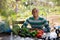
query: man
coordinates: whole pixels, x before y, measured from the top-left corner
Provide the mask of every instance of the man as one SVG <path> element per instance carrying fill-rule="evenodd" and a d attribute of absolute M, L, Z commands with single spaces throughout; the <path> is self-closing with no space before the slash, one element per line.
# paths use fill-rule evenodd
<path fill-rule="evenodd" d="M 38 9 L 35 8 L 32 10 L 32 14 L 33 16 L 29 18 L 23 23 L 22 27 L 27 27 L 28 24 L 30 24 L 32 28 L 36 28 L 43 29 L 45 27 L 46 30 L 43 31 L 50 32 L 50 30 L 49 25 L 47 20 L 43 18 L 38 16 L 38 12 L 39 14 Z"/>

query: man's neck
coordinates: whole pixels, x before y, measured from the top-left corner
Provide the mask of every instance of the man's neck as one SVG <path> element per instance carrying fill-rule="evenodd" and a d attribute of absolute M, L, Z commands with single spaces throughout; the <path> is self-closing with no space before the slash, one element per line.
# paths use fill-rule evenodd
<path fill-rule="evenodd" d="M 35 21 L 36 20 L 40 17 L 34 17 Z"/>

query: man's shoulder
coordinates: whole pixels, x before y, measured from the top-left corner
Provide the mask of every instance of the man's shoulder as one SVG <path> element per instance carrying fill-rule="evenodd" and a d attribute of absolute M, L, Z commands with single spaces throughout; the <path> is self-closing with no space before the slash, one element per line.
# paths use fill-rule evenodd
<path fill-rule="evenodd" d="M 30 19 L 35 19 L 32 17 L 32 16 L 28 18 Z"/>
<path fill-rule="evenodd" d="M 27 18 L 27 20 L 32 20 L 33 19 L 32 15 L 31 17 Z"/>
<path fill-rule="evenodd" d="M 40 20 L 44 20 L 46 18 L 40 17 L 39 18 Z"/>
<path fill-rule="evenodd" d="M 43 17 L 39 17 L 39 20 L 43 20 L 47 21 L 47 19 Z"/>

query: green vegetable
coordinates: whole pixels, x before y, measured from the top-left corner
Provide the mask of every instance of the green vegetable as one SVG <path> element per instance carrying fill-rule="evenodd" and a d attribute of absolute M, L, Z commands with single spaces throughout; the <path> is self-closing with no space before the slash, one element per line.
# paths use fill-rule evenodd
<path fill-rule="evenodd" d="M 17 35 L 20 29 L 21 28 L 17 25 L 14 25 L 12 30 L 14 34 L 16 34 Z"/>
<path fill-rule="evenodd" d="M 21 37 L 23 33 L 24 36 L 22 37 L 30 36 L 29 31 L 29 29 L 24 27 L 25 28 L 21 28 L 19 34 Z"/>
<path fill-rule="evenodd" d="M 31 36 L 34 37 L 36 36 L 37 32 L 35 29 L 34 31 L 30 32 Z"/>

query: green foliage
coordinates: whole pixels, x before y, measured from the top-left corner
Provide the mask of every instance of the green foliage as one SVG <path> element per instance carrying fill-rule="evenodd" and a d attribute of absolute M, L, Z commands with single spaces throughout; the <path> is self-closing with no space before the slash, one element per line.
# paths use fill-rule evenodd
<path fill-rule="evenodd" d="M 30 31 L 30 35 L 33 37 L 35 37 L 37 33 L 37 31 L 35 30 L 31 32 Z"/>
<path fill-rule="evenodd" d="M 2 16 L 7 17 L 8 16 L 6 11 L 2 11 L 1 14 Z"/>
<path fill-rule="evenodd" d="M 26 2 L 28 0 L 21 0 L 22 2 Z"/>
<path fill-rule="evenodd" d="M 60 0 L 50 0 L 53 2 L 57 5 L 60 6 Z"/>
<path fill-rule="evenodd" d="M 14 34 L 18 34 L 19 30 L 20 32 L 20 27 L 16 24 L 14 25 L 13 26 L 12 30 Z"/>
<path fill-rule="evenodd" d="M 23 27 L 25 28 L 21 28 L 19 32 L 19 35 L 25 37 L 35 37 L 37 33 L 37 31 L 35 30 L 30 31 L 30 29 L 28 28 Z"/>
<path fill-rule="evenodd" d="M 8 19 L 9 21 L 12 21 L 12 20 L 15 21 L 18 17 L 19 19 L 22 18 L 25 19 L 33 15 L 31 14 L 31 11 L 35 7 L 39 9 L 39 16 L 43 14 L 44 17 L 46 17 L 48 12 L 48 13 L 49 16 L 49 13 L 54 13 L 55 12 L 55 14 L 60 14 L 60 6 L 58 7 L 58 6 L 56 6 L 54 8 L 48 7 L 47 6 L 40 6 L 38 5 L 38 6 L 34 6 L 34 5 L 28 5 L 28 6 L 25 6 L 25 4 L 22 3 L 27 2 L 28 0 L 21 0 L 21 1 L 19 1 L 19 3 L 17 3 L 18 4 L 18 9 L 20 9 L 18 10 L 19 12 L 17 12 L 17 14 L 16 14 L 16 12 L 14 11 L 14 7 L 16 7 L 15 3 L 16 4 L 16 2 L 14 0 L 12 1 L 12 0 L 1 0 L 1 2 L 0 2 L 0 13 L 3 19 Z M 51 1 L 56 3 L 57 2 L 57 4 L 59 4 L 60 0 L 51 0 Z M 14 7 L 11 6 L 13 1 L 13 5 Z M 10 17 L 10 20 L 9 20 Z M 29 1 L 29 2 L 31 2 Z M 47 11 L 49 11 L 47 12 Z M 17 15 L 19 15 L 17 16 Z"/>

